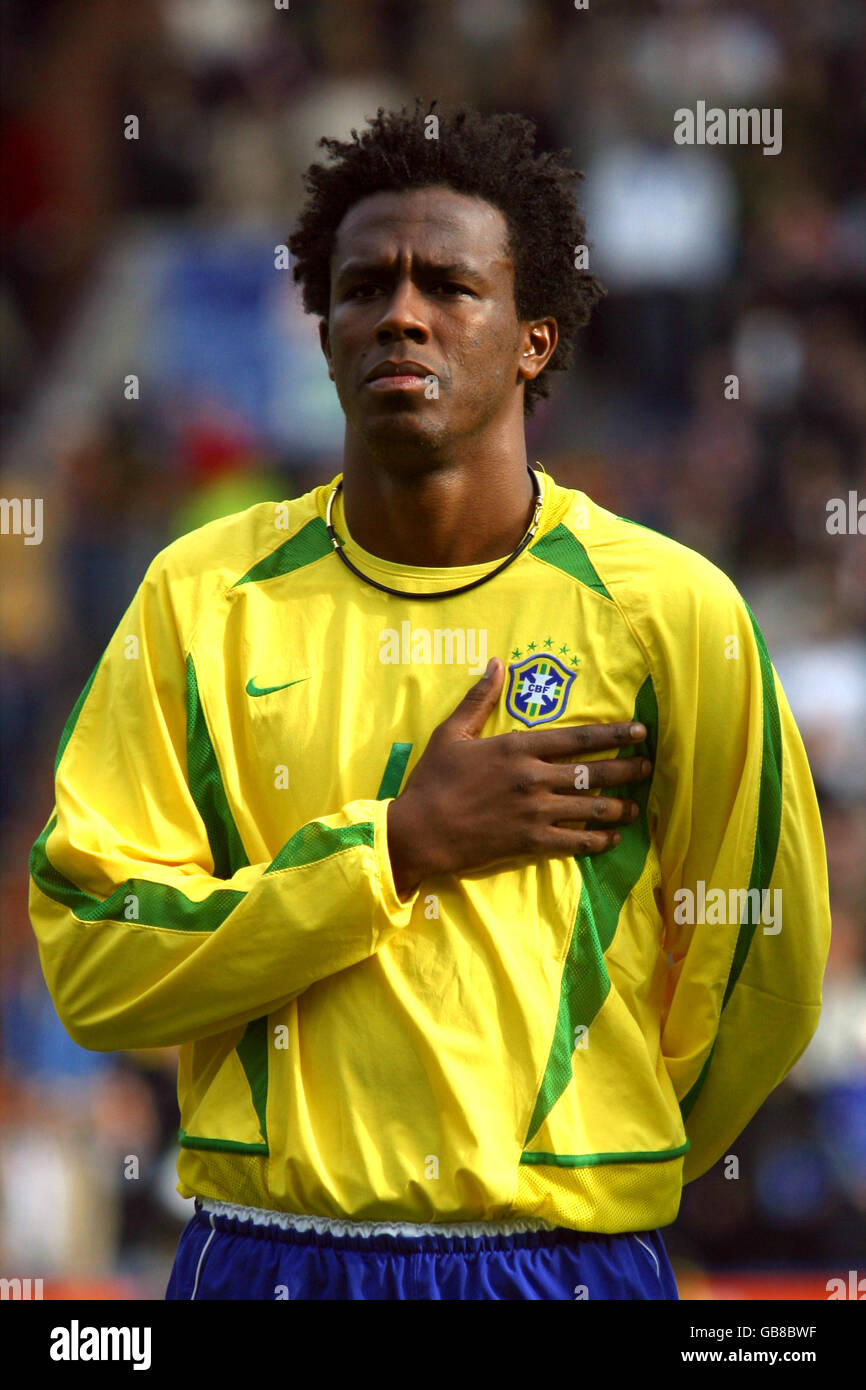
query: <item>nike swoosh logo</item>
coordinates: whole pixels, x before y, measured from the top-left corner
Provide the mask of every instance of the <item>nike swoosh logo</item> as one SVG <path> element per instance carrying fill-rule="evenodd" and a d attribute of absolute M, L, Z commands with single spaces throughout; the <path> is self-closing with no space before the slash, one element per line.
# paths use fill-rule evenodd
<path fill-rule="evenodd" d="M 295 684 L 302 683 L 311 678 L 307 677 L 275 686 L 263 688 L 257 686 L 255 682 L 255 678 L 250 678 L 245 688 L 248 695 L 255 697 L 266 695 L 289 687 Z"/>

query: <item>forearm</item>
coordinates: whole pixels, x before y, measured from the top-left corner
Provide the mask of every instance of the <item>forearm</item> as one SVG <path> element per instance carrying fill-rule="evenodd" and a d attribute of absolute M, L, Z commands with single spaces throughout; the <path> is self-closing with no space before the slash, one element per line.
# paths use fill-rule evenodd
<path fill-rule="evenodd" d="M 142 864 L 128 864 L 129 877 L 103 900 L 75 886 L 87 880 L 88 857 L 78 844 L 73 851 L 63 824 L 34 849 L 32 860 L 31 916 L 49 989 L 62 1022 L 76 1043 L 95 1050 L 168 1045 L 202 1038 L 273 1011 L 317 981 L 366 959 L 411 919 L 412 903 L 397 899 L 387 856 L 385 804 L 370 801 L 350 803 L 339 812 L 302 826 L 270 864 L 246 866 L 228 880 L 180 874 L 153 863 L 145 869 L 155 877 L 141 878 Z"/>

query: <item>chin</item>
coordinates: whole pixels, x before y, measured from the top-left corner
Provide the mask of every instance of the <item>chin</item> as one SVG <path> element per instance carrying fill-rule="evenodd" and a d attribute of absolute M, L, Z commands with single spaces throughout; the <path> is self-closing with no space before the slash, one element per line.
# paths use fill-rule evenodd
<path fill-rule="evenodd" d="M 421 446 L 441 443 L 446 432 L 441 420 L 434 423 L 428 414 L 406 410 L 366 419 L 360 432 L 361 436 L 382 445 L 392 441 L 403 448 L 412 443 Z"/>

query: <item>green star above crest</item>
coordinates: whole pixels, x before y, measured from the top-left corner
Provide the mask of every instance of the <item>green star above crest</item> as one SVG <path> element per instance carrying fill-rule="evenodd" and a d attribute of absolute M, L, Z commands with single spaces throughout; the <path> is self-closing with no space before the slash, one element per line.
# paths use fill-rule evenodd
<path fill-rule="evenodd" d="M 523 649 L 530 655 L 537 651 L 546 649 L 552 651 L 556 646 L 554 638 L 549 636 L 543 641 L 529 640 L 524 649 L 518 648 L 513 649 L 511 653 L 511 660 L 521 659 Z M 558 648 L 558 652 L 565 657 L 571 650 L 567 643 L 561 643 Z M 569 665 L 576 669 L 580 666 L 580 658 L 573 654 L 569 661 Z"/>

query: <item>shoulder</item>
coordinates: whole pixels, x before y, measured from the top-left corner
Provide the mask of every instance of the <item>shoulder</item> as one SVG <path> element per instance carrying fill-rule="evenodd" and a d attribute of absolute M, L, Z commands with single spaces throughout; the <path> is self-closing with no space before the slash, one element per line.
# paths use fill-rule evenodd
<path fill-rule="evenodd" d="M 616 514 L 593 501 L 585 492 L 555 485 L 555 505 L 551 514 L 552 524 L 547 530 L 540 546 L 532 547 L 538 558 L 568 569 L 569 556 L 576 574 L 636 623 L 666 616 L 667 621 L 682 620 L 704 608 L 730 611 L 743 605 L 743 600 L 730 577 L 707 557 L 676 540 L 631 519 Z"/>
<path fill-rule="evenodd" d="M 170 542 L 151 560 L 139 590 L 143 599 L 171 609 L 173 620 L 180 631 L 189 632 L 200 614 L 212 603 L 224 598 L 250 575 L 265 573 L 275 557 L 295 543 L 308 550 L 311 532 L 316 531 L 315 541 L 325 554 L 327 539 L 321 499 L 328 486 L 320 486 L 294 499 L 259 502 L 244 510 L 210 522 Z"/>

